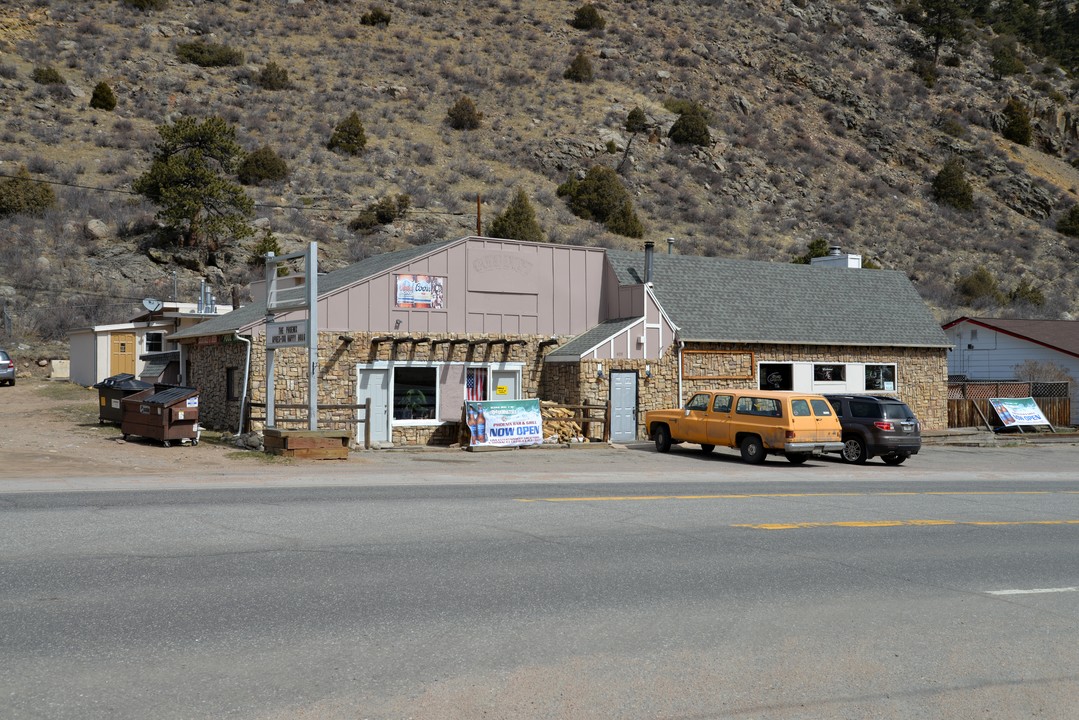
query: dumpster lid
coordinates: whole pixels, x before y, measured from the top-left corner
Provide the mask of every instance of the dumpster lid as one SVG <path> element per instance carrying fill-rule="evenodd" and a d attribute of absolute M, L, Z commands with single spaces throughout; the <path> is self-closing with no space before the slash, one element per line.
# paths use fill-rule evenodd
<path fill-rule="evenodd" d="M 133 374 L 122 373 L 107 378 L 91 387 L 95 389 L 112 389 L 124 391 L 135 391 L 149 389 L 154 386 L 150 383 L 136 379 Z"/>
<path fill-rule="evenodd" d="M 155 393 L 140 399 L 140 403 L 151 404 L 170 405 L 181 400 L 194 396 L 198 394 L 198 389 L 193 387 L 162 385 L 158 384 L 151 387 L 155 387 Z"/>

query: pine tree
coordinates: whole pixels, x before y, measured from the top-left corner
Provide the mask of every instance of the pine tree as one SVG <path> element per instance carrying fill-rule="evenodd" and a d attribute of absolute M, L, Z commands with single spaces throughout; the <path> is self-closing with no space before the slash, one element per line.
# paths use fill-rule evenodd
<path fill-rule="evenodd" d="M 366 137 L 364 127 L 357 112 L 353 111 L 350 115 L 336 126 L 326 148 L 332 151 L 340 151 L 348 155 L 354 156 L 362 153 L 366 146 Z"/>
<path fill-rule="evenodd" d="M 933 195 L 937 202 L 962 210 L 969 210 L 973 208 L 973 189 L 970 183 L 965 179 L 965 169 L 963 161 L 958 158 L 951 158 L 945 164 L 932 183 Z"/>
<path fill-rule="evenodd" d="M 115 109 L 117 102 L 116 98 L 110 86 L 105 81 L 100 81 L 94 88 L 90 102 L 90 107 L 96 109 L 100 109 L 108 111 Z"/>
<path fill-rule="evenodd" d="M 253 213 L 254 204 L 240 186 L 226 179 L 224 175 L 233 173 L 244 152 L 235 139 L 235 130 L 217 115 L 202 122 L 192 117 L 182 117 L 171 125 L 157 127 L 161 139 L 157 144 L 151 166 L 133 185 L 133 189 L 159 206 L 158 218 L 182 234 L 184 244 L 214 250 L 226 235 L 240 240 L 254 233 L 246 219 Z"/>
<path fill-rule="evenodd" d="M 502 213 L 495 217 L 489 226 L 487 233 L 490 237 L 537 242 L 543 242 L 544 234 L 536 219 L 535 211 L 527 195 L 522 189 L 518 189 L 513 198 Z"/>
<path fill-rule="evenodd" d="M 1079 238 L 1079 204 L 1070 206 L 1072 207 L 1057 221 L 1056 230 L 1065 235 Z"/>
<path fill-rule="evenodd" d="M 1003 112 L 1004 118 L 1004 126 L 1001 134 L 1007 139 L 1018 144 L 1026 146 L 1030 145 L 1033 134 L 1029 111 L 1026 105 L 1016 98 L 1012 98 L 1008 102 Z"/>

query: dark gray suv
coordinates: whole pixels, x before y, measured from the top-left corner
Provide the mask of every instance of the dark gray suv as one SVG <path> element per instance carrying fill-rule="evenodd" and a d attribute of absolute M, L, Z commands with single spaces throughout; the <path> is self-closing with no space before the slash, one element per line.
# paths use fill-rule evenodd
<path fill-rule="evenodd" d="M 844 447 L 840 454 L 846 463 L 862 464 L 872 457 L 880 456 L 887 465 L 899 465 L 912 455 L 917 454 L 921 447 L 920 424 L 910 407 L 898 399 L 884 396 L 856 395 L 826 395 L 841 422 Z"/>

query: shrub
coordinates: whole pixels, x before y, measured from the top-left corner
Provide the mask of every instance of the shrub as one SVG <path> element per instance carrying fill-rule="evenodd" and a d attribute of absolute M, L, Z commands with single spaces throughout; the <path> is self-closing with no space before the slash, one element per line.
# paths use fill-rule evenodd
<path fill-rule="evenodd" d="M 1026 146 L 1031 143 L 1033 132 L 1030 120 L 1029 110 L 1026 105 L 1016 98 L 1012 98 L 1008 102 L 1003 112 L 1004 118 L 1004 126 L 1002 130 L 1003 137 L 1018 144 Z"/>
<path fill-rule="evenodd" d="M 991 46 L 993 56 L 990 62 L 990 69 L 998 79 L 1011 75 L 1025 73 L 1026 67 L 1018 55 L 1015 39 L 1009 36 L 1002 36 L 994 40 Z"/>
<path fill-rule="evenodd" d="M 353 156 L 362 153 L 366 146 L 366 137 L 364 127 L 357 112 L 353 111 L 348 117 L 336 126 L 326 148 L 332 151 L 340 151 Z"/>
<path fill-rule="evenodd" d="M 668 132 L 668 137 L 677 144 L 690 144 L 700 146 L 708 146 L 711 142 L 711 138 L 707 123 L 703 116 L 695 112 L 691 112 L 680 115 Z"/>
<path fill-rule="evenodd" d="M 201 41 L 194 41 L 185 43 L 179 43 L 176 48 L 176 54 L 182 61 L 191 63 L 203 67 L 214 67 L 235 66 L 243 63 L 244 55 L 242 51 L 223 44 L 208 43 Z"/>
<path fill-rule="evenodd" d="M 18 214 L 42 214 L 48 209 L 56 205 L 56 195 L 48 184 L 33 180 L 25 167 L 20 167 L 15 177 L 0 181 L 0 217 Z"/>
<path fill-rule="evenodd" d="M 264 181 L 277 181 L 285 179 L 288 175 L 288 165 L 269 145 L 265 145 L 248 154 L 240 164 L 237 173 L 239 181 L 245 185 L 256 185 Z"/>
<path fill-rule="evenodd" d="M 538 242 L 543 242 L 544 234 L 536 219 L 535 211 L 523 189 L 518 189 L 513 198 L 502 213 L 496 216 L 489 226 L 487 233 L 490 237 Z"/>
<path fill-rule="evenodd" d="M 479 128 L 483 116 L 477 109 L 472 100 L 466 96 L 459 99 L 449 110 L 447 114 L 447 121 L 451 128 L 459 130 L 470 130 Z"/>
<path fill-rule="evenodd" d="M 255 267 L 265 268 L 265 254 L 270 253 L 277 255 L 282 255 L 282 249 L 276 237 L 269 228 L 266 228 L 261 236 L 252 249 L 252 253 L 249 264 Z M 285 263 L 279 263 L 276 268 L 276 274 L 283 277 L 289 273 L 289 266 Z"/>
<path fill-rule="evenodd" d="M 283 90 L 292 88 L 287 70 L 273 62 L 269 62 L 255 77 L 254 80 L 255 84 L 264 89 L 269 90 Z"/>
<path fill-rule="evenodd" d="M 404 215 L 411 205 L 411 197 L 407 194 L 401 194 L 394 196 L 389 196 L 370 204 L 351 221 L 348 226 L 351 231 L 367 231 L 381 225 L 385 225 L 393 222 Z"/>
<path fill-rule="evenodd" d="M 968 136 L 967 129 L 958 116 L 954 114 L 949 113 L 939 116 L 937 124 L 941 131 L 950 136 L 962 139 Z"/>
<path fill-rule="evenodd" d="M 576 10 L 571 25 L 575 28 L 583 30 L 601 30 L 605 28 L 606 22 L 594 5 L 590 4 L 585 4 Z"/>
<path fill-rule="evenodd" d="M 632 200 L 613 169 L 601 166 L 593 166 L 582 180 L 572 179 L 559 186 L 557 190 L 558 196 L 567 198 L 567 203 L 572 212 L 579 217 L 604 223 L 610 231 L 630 237 L 643 237 L 644 230 L 632 206 Z"/>
<path fill-rule="evenodd" d="M 64 83 L 64 79 L 57 69 L 51 66 L 40 66 L 34 68 L 31 74 L 31 79 L 38 84 L 47 85 L 58 85 Z"/>
<path fill-rule="evenodd" d="M 711 122 L 711 115 L 701 104 L 695 101 L 672 98 L 668 98 L 663 101 L 663 106 L 669 111 L 680 115 L 691 114 L 696 114 L 701 116 L 707 124 Z"/>
<path fill-rule="evenodd" d="M 930 59 L 921 58 L 914 61 L 912 68 L 912 72 L 921 79 L 927 88 L 933 88 L 937 82 L 938 76 L 938 72 L 936 64 Z"/>
<path fill-rule="evenodd" d="M 791 261 L 794 264 L 810 264 L 811 259 L 818 257 L 823 257 L 827 256 L 830 249 L 830 242 L 824 238 L 816 238 L 808 244 L 806 252 L 799 256 L 794 257 Z"/>
<path fill-rule="evenodd" d="M 1065 235 L 1079 238 L 1079 203 L 1071 207 L 1058 221 L 1056 225 L 1056 230 Z"/>
<path fill-rule="evenodd" d="M 579 51 L 569 66 L 564 72 L 563 77 L 572 81 L 579 82 L 591 82 L 594 77 L 593 67 L 590 60 L 584 51 Z"/>
<path fill-rule="evenodd" d="M 168 6 L 168 0 L 124 0 L 125 4 L 136 9 L 144 11 L 158 11 L 166 9 Z"/>
<path fill-rule="evenodd" d="M 116 107 L 117 103 L 116 97 L 111 88 L 105 81 L 100 81 L 94 88 L 90 102 L 90 108 L 112 111 Z"/>
<path fill-rule="evenodd" d="M 961 210 L 969 210 L 973 208 L 973 190 L 971 184 L 965 179 L 965 167 L 963 161 L 958 158 L 951 158 L 945 164 L 933 181 L 932 186 L 933 197 L 938 203 L 951 206 Z"/>
<path fill-rule="evenodd" d="M 1029 279 L 1023 278 L 1017 286 L 1010 291 L 1008 298 L 1012 304 L 1025 304 L 1037 307 L 1042 307 L 1045 303 L 1045 296 L 1041 290 L 1033 286 Z"/>
<path fill-rule="evenodd" d="M 372 6 L 370 11 L 362 15 L 360 19 L 360 24 L 366 26 L 387 27 L 391 20 L 391 15 L 386 11 L 379 7 Z"/>
<path fill-rule="evenodd" d="M 634 107 L 627 116 L 625 124 L 625 128 L 628 132 L 635 133 L 644 131 L 648 128 L 647 117 L 642 109 L 638 107 Z"/>
<path fill-rule="evenodd" d="M 961 300 L 969 304 L 982 300 L 987 300 L 999 304 L 1003 302 L 1005 298 L 999 289 L 997 279 L 983 267 L 980 267 L 956 281 L 955 289 Z"/>

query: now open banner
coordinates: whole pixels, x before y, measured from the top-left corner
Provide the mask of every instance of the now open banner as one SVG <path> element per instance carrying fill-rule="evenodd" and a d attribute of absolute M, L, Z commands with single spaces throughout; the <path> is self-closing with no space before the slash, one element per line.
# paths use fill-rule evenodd
<path fill-rule="evenodd" d="M 470 446 L 498 446 L 503 447 L 539 444 L 543 443 L 542 420 L 539 399 L 525 400 L 487 401 L 470 401 L 465 403 L 466 423 L 470 433 Z"/>
<path fill-rule="evenodd" d="M 1051 425 L 1032 396 L 1027 398 L 992 398 L 988 400 L 1005 426 L 1032 425 Z"/>

